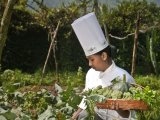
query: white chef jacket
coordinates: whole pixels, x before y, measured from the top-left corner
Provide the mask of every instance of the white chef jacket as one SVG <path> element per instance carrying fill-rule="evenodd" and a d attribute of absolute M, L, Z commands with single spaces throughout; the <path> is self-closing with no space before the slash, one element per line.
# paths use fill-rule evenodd
<path fill-rule="evenodd" d="M 112 61 L 112 63 L 110 67 L 108 68 L 103 72 L 97 71 L 92 68 L 87 72 L 85 84 L 85 88 L 84 90 L 92 89 L 95 88 L 100 85 L 103 87 L 106 87 L 112 85 L 111 81 L 116 78 L 119 77 L 120 79 L 124 79 L 123 78 L 124 73 L 126 76 L 126 82 L 132 83 L 136 83 L 135 82 L 132 76 L 126 71 L 122 69 L 115 65 L 114 61 Z M 105 115 L 106 116 L 108 112 L 109 116 L 118 117 L 119 115 L 116 111 L 112 110 L 105 110 L 100 109 L 95 112 L 101 116 Z M 86 109 L 86 105 L 84 101 L 84 97 L 78 107 L 80 107 L 82 109 Z"/>

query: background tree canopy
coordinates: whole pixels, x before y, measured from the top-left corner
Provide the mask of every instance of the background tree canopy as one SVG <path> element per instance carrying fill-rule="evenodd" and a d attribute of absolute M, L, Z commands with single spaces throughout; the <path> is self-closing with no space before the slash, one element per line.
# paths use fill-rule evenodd
<path fill-rule="evenodd" d="M 59 20 L 60 24 L 56 38 L 56 55 L 58 63 L 58 70 L 68 70 L 72 71 L 77 70 L 80 65 L 84 70 L 88 70 L 88 64 L 83 51 L 71 27 L 71 24 L 74 20 L 83 15 L 90 12 L 95 11 L 99 20 L 103 30 L 107 38 L 106 27 L 108 32 L 110 44 L 114 47 L 114 59 L 117 65 L 124 68 L 130 72 L 131 68 L 132 60 L 133 45 L 134 35 L 132 34 L 135 30 L 137 15 L 139 12 L 140 16 L 140 27 L 138 40 L 137 61 L 136 74 L 160 73 L 160 66 L 160 51 L 160 35 L 159 37 L 160 29 L 160 8 L 157 4 L 153 3 L 149 3 L 145 0 L 141 1 L 123 1 L 119 3 L 116 7 L 110 8 L 110 6 L 106 4 L 100 3 L 96 0 L 91 1 L 87 0 L 83 0 L 78 2 L 72 2 L 67 5 L 62 5 L 61 7 L 53 8 L 49 8 L 42 3 L 36 0 L 32 1 L 39 7 L 37 8 L 32 8 L 30 5 L 31 10 L 25 9 L 29 7 L 26 1 L 21 0 L 19 3 L 17 3 L 14 9 L 9 30 L 5 48 L 4 47 L 2 58 L 2 70 L 9 69 L 19 69 L 23 71 L 32 73 L 39 69 L 43 67 L 47 54 L 51 40 L 50 37 L 51 36 L 50 29 L 55 30 Z M 47 66 L 47 70 L 55 70 L 55 64 L 54 59 L 53 52 L 52 50 Z M 126 37 L 125 40 L 121 38 Z"/>

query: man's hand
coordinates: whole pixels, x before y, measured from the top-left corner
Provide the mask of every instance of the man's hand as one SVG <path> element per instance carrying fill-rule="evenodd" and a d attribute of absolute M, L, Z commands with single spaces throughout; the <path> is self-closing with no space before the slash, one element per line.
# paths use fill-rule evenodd
<path fill-rule="evenodd" d="M 79 114 L 83 109 L 79 108 L 78 109 L 78 110 L 74 112 L 71 118 L 71 120 L 76 120 Z"/>
<path fill-rule="evenodd" d="M 71 120 L 76 120 L 79 114 L 78 114 L 76 110 L 72 115 Z"/>

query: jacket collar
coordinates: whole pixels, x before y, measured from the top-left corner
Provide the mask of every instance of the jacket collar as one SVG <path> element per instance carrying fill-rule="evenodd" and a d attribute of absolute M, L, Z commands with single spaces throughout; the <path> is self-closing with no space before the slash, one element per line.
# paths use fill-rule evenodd
<path fill-rule="evenodd" d="M 104 72 L 100 72 L 99 77 L 99 78 L 103 78 L 105 74 L 107 74 L 111 72 L 111 70 L 112 72 L 115 67 L 116 66 L 113 60 L 112 59 L 112 63 Z"/>

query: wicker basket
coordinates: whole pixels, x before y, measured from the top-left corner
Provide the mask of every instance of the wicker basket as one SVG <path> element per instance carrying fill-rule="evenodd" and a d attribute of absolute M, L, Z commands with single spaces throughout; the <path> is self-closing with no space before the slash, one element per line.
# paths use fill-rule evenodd
<path fill-rule="evenodd" d="M 104 103 L 96 103 L 96 106 L 99 108 L 104 109 L 119 110 L 146 110 L 148 109 L 148 105 L 144 102 L 140 100 L 131 100 L 117 99 L 109 99 Z"/>

